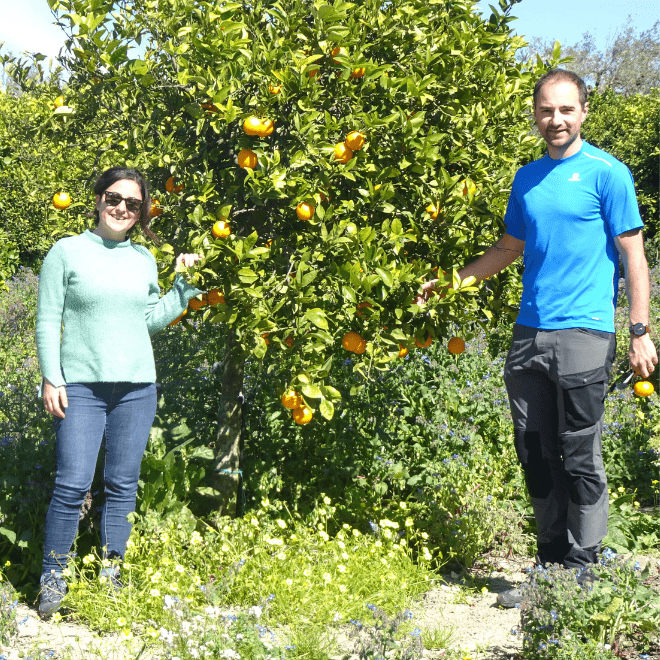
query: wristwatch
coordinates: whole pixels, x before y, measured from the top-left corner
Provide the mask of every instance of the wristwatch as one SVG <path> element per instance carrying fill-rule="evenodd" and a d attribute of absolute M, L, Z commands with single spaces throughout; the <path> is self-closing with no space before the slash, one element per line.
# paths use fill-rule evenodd
<path fill-rule="evenodd" d="M 648 332 L 648 326 L 642 323 L 630 324 L 630 331 L 631 335 L 638 336 L 638 337 L 642 336 Z"/>

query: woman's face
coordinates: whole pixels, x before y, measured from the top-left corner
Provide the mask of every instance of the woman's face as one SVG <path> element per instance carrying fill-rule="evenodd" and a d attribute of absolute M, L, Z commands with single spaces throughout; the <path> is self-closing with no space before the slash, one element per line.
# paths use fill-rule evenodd
<path fill-rule="evenodd" d="M 96 195 L 96 208 L 99 214 L 99 224 L 95 232 L 103 238 L 116 241 L 123 241 L 127 232 L 139 220 L 142 197 L 140 186 L 133 180 L 122 179 L 114 183 L 101 195 Z"/>

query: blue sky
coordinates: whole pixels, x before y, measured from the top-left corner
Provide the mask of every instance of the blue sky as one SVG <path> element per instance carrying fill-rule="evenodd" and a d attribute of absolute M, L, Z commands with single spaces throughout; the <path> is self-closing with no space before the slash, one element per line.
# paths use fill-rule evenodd
<path fill-rule="evenodd" d="M 531 37 L 539 37 L 553 40 L 558 39 L 563 43 L 572 44 L 579 40 L 583 32 L 590 31 L 595 35 L 598 47 L 604 48 L 608 37 L 625 21 L 628 14 L 632 15 L 636 27 L 641 30 L 650 28 L 656 20 L 660 20 L 660 0 L 523 0 L 513 8 L 513 14 L 519 18 L 513 23 L 516 33 Z M 53 19 L 46 0 L 0 0 L 0 41 L 6 42 L 3 51 L 20 52 L 24 50 L 37 51 L 51 57 L 56 55 L 64 40 L 61 31 L 52 24 Z M 490 15 L 489 4 L 498 5 L 497 0 L 479 0 L 478 7 L 486 16 Z"/>

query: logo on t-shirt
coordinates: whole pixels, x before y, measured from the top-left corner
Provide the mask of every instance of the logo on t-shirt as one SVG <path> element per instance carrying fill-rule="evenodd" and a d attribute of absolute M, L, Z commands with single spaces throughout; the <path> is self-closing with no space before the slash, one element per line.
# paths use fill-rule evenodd
<path fill-rule="evenodd" d="M 570 181 L 581 181 L 581 179 L 579 177 L 579 173 L 573 173 L 572 177 L 567 180 Z"/>

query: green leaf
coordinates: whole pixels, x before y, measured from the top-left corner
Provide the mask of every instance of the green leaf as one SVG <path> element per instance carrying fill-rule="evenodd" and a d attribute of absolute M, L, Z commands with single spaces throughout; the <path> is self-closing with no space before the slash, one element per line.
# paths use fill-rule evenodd
<path fill-rule="evenodd" d="M 1 534 L 7 538 L 10 542 L 10 543 L 15 544 L 16 542 L 16 533 L 13 531 L 9 529 L 2 527 L 0 527 L 0 534 Z"/>
<path fill-rule="evenodd" d="M 315 325 L 320 328 L 324 330 L 328 330 L 329 328 L 326 315 L 320 308 L 315 308 L 306 311 L 305 317 Z"/>
<path fill-rule="evenodd" d="M 319 405 L 319 410 L 321 414 L 325 419 L 330 420 L 334 417 L 334 406 L 332 402 L 326 399 L 322 399 Z"/>
<path fill-rule="evenodd" d="M 392 275 L 388 272 L 379 267 L 376 267 L 375 271 L 388 288 L 393 286 L 393 280 Z"/>
<path fill-rule="evenodd" d="M 323 397 L 322 393 L 319 387 L 312 383 L 303 383 L 301 389 L 302 393 L 305 397 L 315 399 Z"/>

